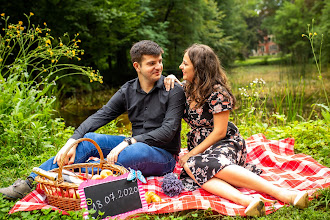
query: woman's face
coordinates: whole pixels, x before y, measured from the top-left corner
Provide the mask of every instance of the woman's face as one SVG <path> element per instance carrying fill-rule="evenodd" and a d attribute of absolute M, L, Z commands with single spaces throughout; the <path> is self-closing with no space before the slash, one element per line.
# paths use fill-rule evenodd
<path fill-rule="evenodd" d="M 188 80 L 186 81 L 192 82 L 194 78 L 195 73 L 194 72 L 194 68 L 192 63 L 189 57 L 187 52 L 184 54 L 183 61 L 179 67 L 182 71 L 183 73 L 183 80 Z"/>

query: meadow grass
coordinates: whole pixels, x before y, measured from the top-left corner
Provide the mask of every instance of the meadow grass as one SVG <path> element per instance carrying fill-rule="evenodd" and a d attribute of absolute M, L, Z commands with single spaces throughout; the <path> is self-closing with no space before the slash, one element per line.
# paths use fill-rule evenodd
<path fill-rule="evenodd" d="M 329 145 L 330 139 L 329 123 L 316 112 L 313 113 L 309 120 L 299 118 L 292 120 L 287 120 L 285 110 L 282 116 L 278 114 L 275 116 L 271 115 L 273 112 L 272 108 L 268 108 L 267 103 L 272 102 L 268 93 L 269 89 L 273 89 L 271 85 L 280 85 L 284 88 L 275 88 L 282 95 L 286 94 L 281 92 L 289 86 L 281 81 L 279 75 L 282 67 L 272 66 L 258 66 L 253 68 L 241 69 L 245 71 L 240 73 L 239 68 L 231 71 L 230 76 L 231 82 L 236 82 L 232 85 L 234 94 L 238 96 L 239 107 L 233 113 L 231 118 L 238 126 L 245 139 L 253 134 L 260 133 L 264 133 L 267 139 L 280 139 L 291 137 L 295 139 L 295 153 L 304 153 L 310 155 L 319 162 L 324 165 L 330 167 L 330 149 Z M 60 127 L 59 132 L 63 135 L 55 140 L 53 147 L 45 147 L 39 155 L 26 155 L 17 153 L 13 155 L 4 155 L 3 160 L 6 161 L 10 158 L 10 163 L 4 162 L 5 166 L 0 171 L 2 178 L 0 183 L 1 187 L 7 186 L 18 178 L 27 176 L 33 167 L 39 165 L 57 152 L 67 139 L 73 132 L 73 127 Z M 309 208 L 302 210 L 297 209 L 291 206 L 282 208 L 275 212 L 259 219 L 328 219 L 330 215 L 327 211 L 329 204 L 329 189 L 320 191 L 320 196 L 312 201 Z M 81 219 L 81 213 L 70 213 L 74 216 L 67 217 L 55 212 L 45 211 L 20 212 L 9 215 L 7 213 L 14 204 L 0 197 L 0 218 L 7 219 Z M 190 210 L 181 212 L 156 215 L 140 214 L 138 219 L 243 219 L 243 217 L 234 217 L 224 216 L 214 213 L 210 210 Z M 111 134 L 119 134 L 130 135 L 130 126 L 123 120 L 119 119 L 99 129 L 97 132 Z M 260 93 L 256 96 L 251 97 L 250 102 L 241 100 L 239 88 L 247 88 L 251 94 L 258 92 Z M 186 134 L 190 127 L 183 121 L 181 134 L 182 142 L 182 146 L 186 148 Z M 251 110 L 252 103 L 256 110 L 252 113 L 244 112 L 244 109 Z M 260 79 L 264 80 L 265 84 L 259 83 Z M 295 86 L 297 90 L 303 87 Z M 296 81 L 291 83 L 299 85 Z M 238 121 L 239 114 L 242 114 Z M 293 102 L 293 98 L 288 100 Z M 259 81 L 254 80 L 258 77 Z M 309 84 L 306 80 L 305 84 Z M 97 98 L 97 102 L 101 102 Z"/>

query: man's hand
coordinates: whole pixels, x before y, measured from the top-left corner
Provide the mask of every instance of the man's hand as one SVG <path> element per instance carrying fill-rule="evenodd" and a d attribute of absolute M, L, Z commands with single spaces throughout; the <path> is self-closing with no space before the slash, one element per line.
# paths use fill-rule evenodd
<path fill-rule="evenodd" d="M 115 164 L 117 162 L 119 154 L 120 154 L 120 152 L 128 146 L 129 146 L 127 142 L 125 141 L 123 141 L 110 151 L 110 152 L 107 156 L 107 163 L 111 164 Z M 132 144 L 138 143 L 137 142 L 133 137 L 131 140 Z"/>
<path fill-rule="evenodd" d="M 120 154 L 120 152 L 128 146 L 128 143 L 124 141 L 122 142 L 110 151 L 110 152 L 107 156 L 107 162 L 110 164 L 115 164 L 117 162 L 119 154 Z"/>
<path fill-rule="evenodd" d="M 62 157 L 65 152 L 76 140 L 71 138 L 70 138 L 57 154 L 54 159 L 53 162 L 53 164 L 57 163 L 59 166 Z M 75 159 L 76 152 L 76 148 L 78 144 L 77 144 L 71 148 L 65 157 L 63 166 L 64 165 L 73 164 Z"/>
<path fill-rule="evenodd" d="M 174 83 L 176 82 L 180 84 L 182 86 L 181 82 L 172 74 L 164 78 L 164 83 L 166 90 L 167 91 L 168 91 L 173 88 L 174 88 Z"/>

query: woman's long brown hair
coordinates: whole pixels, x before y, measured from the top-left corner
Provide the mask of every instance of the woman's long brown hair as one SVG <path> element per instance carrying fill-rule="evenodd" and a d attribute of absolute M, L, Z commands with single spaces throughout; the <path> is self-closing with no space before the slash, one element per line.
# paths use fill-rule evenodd
<path fill-rule="evenodd" d="M 209 46 L 201 44 L 194 44 L 185 51 L 188 55 L 193 65 L 195 74 L 192 82 L 187 82 L 185 87 L 187 96 L 191 102 L 195 101 L 197 108 L 201 107 L 214 90 L 215 85 L 219 84 L 227 90 L 232 99 L 232 104 L 234 108 L 236 101 L 234 96 L 231 91 L 230 86 L 226 74 L 224 70 L 221 66 L 219 58 Z"/>

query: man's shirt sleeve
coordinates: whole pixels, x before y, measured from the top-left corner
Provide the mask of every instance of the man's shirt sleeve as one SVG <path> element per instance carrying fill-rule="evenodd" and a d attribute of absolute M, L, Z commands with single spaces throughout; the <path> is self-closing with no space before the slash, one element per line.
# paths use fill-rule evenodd
<path fill-rule="evenodd" d="M 105 105 L 95 113 L 86 119 L 75 131 L 71 138 L 78 139 L 83 137 L 86 133 L 95 131 L 99 128 L 113 120 L 119 116 L 126 111 L 125 103 L 122 92 L 122 88 L 113 95 L 106 105 Z"/>

